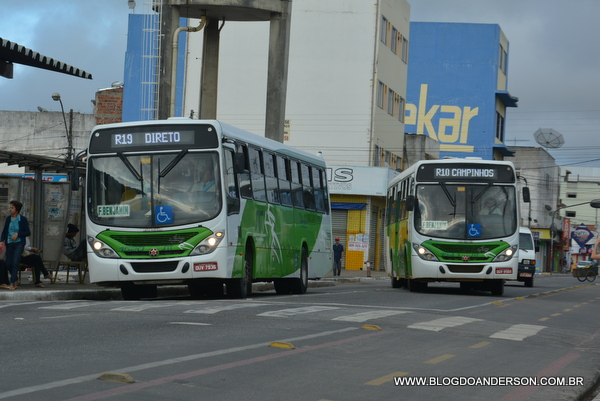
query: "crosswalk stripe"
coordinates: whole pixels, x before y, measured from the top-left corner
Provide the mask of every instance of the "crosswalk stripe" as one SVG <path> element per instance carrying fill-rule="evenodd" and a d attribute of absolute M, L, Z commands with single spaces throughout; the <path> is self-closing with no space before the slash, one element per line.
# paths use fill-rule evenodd
<path fill-rule="evenodd" d="M 434 331 L 438 332 L 446 328 L 454 327 L 477 321 L 481 321 L 482 319 L 471 318 L 458 316 L 450 317 L 437 319 L 430 321 L 422 322 L 414 324 L 408 326 L 408 328 L 417 329 L 423 330 Z"/>
<path fill-rule="evenodd" d="M 94 303 L 86 301 L 87 302 L 70 302 L 62 303 L 51 305 L 40 307 L 39 309 L 61 310 L 68 310 L 72 309 L 85 307 L 92 306 Z"/>
<path fill-rule="evenodd" d="M 259 316 L 278 317 L 286 317 L 301 314 L 313 313 L 322 311 L 339 309 L 338 307 L 318 306 L 311 306 L 309 307 L 305 307 L 285 309 L 274 311 L 265 312 L 257 315 Z"/>
<path fill-rule="evenodd" d="M 209 307 L 202 309 L 195 309 L 186 311 L 183 313 L 209 314 L 215 314 L 222 311 L 226 311 L 239 309 L 263 306 L 269 306 L 269 304 L 245 303 L 243 304 L 234 304 Z"/>
<path fill-rule="evenodd" d="M 505 330 L 503 330 L 491 335 L 490 338 L 503 339 L 515 341 L 522 341 L 526 338 L 535 335 L 547 326 L 534 325 L 522 324 L 516 324 Z"/>
<path fill-rule="evenodd" d="M 331 320 L 350 322 L 362 322 L 373 319 L 391 316 L 399 314 L 412 313 L 407 311 L 380 310 L 373 311 L 363 312 L 351 315 L 341 316 L 335 318 Z"/>

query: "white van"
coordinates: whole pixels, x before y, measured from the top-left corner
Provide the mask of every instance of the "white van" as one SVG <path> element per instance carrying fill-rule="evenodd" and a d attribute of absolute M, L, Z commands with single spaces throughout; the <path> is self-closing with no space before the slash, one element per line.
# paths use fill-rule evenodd
<path fill-rule="evenodd" d="M 520 227 L 519 232 L 520 233 L 519 237 L 518 264 L 518 275 L 517 280 L 524 282 L 525 287 L 533 287 L 534 276 L 536 269 L 536 253 L 538 249 L 535 245 L 532 234 L 530 229 L 526 227 Z"/>

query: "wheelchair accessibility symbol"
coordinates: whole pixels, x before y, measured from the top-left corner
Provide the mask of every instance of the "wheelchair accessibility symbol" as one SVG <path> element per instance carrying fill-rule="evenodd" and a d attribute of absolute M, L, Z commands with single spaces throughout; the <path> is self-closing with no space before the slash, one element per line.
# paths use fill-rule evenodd
<path fill-rule="evenodd" d="M 165 224 L 173 221 L 173 215 L 172 206 L 156 206 L 155 209 L 155 223 L 158 224 Z"/>
<path fill-rule="evenodd" d="M 480 237 L 481 235 L 481 225 L 479 224 L 469 224 L 468 227 L 468 237 Z"/>

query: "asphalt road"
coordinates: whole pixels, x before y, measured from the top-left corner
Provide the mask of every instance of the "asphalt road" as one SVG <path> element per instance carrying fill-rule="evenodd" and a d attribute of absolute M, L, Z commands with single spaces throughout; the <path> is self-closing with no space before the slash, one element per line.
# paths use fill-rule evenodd
<path fill-rule="evenodd" d="M 1 399 L 28 400 L 166 400 L 338 400 L 401 399 L 522 400 L 579 399 L 596 381 L 600 356 L 598 312 L 600 289 L 596 284 L 582 284 L 570 276 L 537 278 L 535 288 L 525 288 L 521 283 L 508 284 L 503 297 L 495 297 L 486 292 L 461 293 L 455 284 L 435 284 L 424 294 L 391 288 L 389 280 L 374 280 L 314 288 L 302 296 L 277 296 L 274 291 L 261 292 L 245 300 L 218 299 L 194 300 L 179 298 L 136 301 L 0 301 L 0 334 L 3 338 Z"/>

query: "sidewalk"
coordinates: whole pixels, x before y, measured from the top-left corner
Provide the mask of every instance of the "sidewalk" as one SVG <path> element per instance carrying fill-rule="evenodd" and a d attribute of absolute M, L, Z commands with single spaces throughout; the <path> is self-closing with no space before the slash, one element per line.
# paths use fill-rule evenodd
<path fill-rule="evenodd" d="M 105 288 L 89 283 L 89 275 L 83 284 L 79 283 L 76 272 L 70 272 L 69 283 L 66 283 L 66 271 L 60 271 L 55 285 L 50 280 L 42 279 L 44 288 L 35 287 L 30 272 L 22 272 L 21 283 L 16 290 L 0 289 L 0 300 L 23 301 L 79 300 L 115 300 L 122 299 L 120 289 L 116 288 Z M 367 277 L 367 272 L 362 270 L 350 270 L 342 269 L 340 277 L 334 277 L 331 271 L 318 281 L 309 280 L 309 288 L 333 286 L 337 283 L 367 282 L 371 280 L 388 279 L 387 272 L 371 270 L 371 277 Z M 159 286 L 159 297 L 178 296 L 186 296 L 188 292 L 186 286 Z M 259 292 L 273 290 L 273 283 L 253 283 L 253 292 Z"/>

